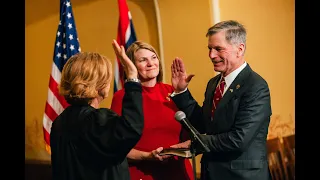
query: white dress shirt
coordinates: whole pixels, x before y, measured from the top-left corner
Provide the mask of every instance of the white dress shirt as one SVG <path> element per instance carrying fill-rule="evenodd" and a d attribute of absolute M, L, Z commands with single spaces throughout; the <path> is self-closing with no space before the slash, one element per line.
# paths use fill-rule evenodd
<path fill-rule="evenodd" d="M 224 89 L 223 96 L 227 90 L 230 86 L 239 73 L 246 67 L 247 63 L 245 61 L 241 66 L 236 69 L 228 75 L 225 77 L 224 78 L 226 83 Z"/>

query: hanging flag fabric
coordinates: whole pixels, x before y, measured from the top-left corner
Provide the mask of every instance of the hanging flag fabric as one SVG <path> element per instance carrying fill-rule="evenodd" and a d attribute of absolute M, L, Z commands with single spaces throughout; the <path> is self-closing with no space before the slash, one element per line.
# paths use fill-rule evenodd
<path fill-rule="evenodd" d="M 60 0 L 60 19 L 57 32 L 54 46 L 54 50 L 52 67 L 49 82 L 48 97 L 45 106 L 45 110 L 43 120 L 43 127 L 44 137 L 46 145 L 46 149 L 48 153 L 51 153 L 50 144 L 50 137 L 51 127 L 52 123 L 55 119 L 65 108 L 69 106 L 64 97 L 59 95 L 58 90 L 58 86 L 60 82 L 61 72 L 65 64 L 70 57 L 75 54 L 81 51 L 77 34 L 76 27 L 74 19 L 70 0 Z"/>
<path fill-rule="evenodd" d="M 130 12 L 128 8 L 126 0 L 118 0 L 119 14 L 118 30 L 117 39 L 118 44 L 124 46 L 125 50 L 134 42 L 137 40 L 132 20 L 132 17 Z M 119 59 L 116 59 L 115 63 L 115 67 L 114 76 L 115 76 L 114 81 L 114 93 L 119 90 L 123 88 L 125 76 L 124 72 Z"/>

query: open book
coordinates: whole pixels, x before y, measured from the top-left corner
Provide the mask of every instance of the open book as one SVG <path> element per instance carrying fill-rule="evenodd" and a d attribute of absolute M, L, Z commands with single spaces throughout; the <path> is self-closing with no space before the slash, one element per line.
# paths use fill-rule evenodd
<path fill-rule="evenodd" d="M 187 158 L 191 158 L 192 156 L 191 151 L 190 153 L 190 149 L 186 148 L 166 148 L 162 150 L 159 154 L 160 156 L 163 155 L 173 155 Z"/>

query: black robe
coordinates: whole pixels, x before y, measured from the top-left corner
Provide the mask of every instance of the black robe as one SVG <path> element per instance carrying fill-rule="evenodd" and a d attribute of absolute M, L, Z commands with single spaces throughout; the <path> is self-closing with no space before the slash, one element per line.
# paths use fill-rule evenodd
<path fill-rule="evenodd" d="M 50 135 L 51 157 L 53 180 L 129 180 L 130 178 L 126 156 L 130 150 L 134 147 L 139 140 L 141 136 L 144 124 L 142 105 L 141 85 L 133 82 L 127 82 L 125 85 L 125 94 L 123 100 L 122 116 L 119 116 L 114 112 L 109 109 L 105 108 L 96 109 L 89 105 L 72 105 L 66 108 L 53 122 Z"/>

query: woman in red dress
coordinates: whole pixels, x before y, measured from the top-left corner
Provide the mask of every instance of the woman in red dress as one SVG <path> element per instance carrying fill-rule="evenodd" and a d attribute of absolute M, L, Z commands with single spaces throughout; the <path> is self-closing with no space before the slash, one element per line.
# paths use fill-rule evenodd
<path fill-rule="evenodd" d="M 128 48 L 126 54 L 134 63 L 138 71 L 138 75 L 142 85 L 143 90 L 142 94 L 143 100 L 144 122 L 144 129 L 141 138 L 134 148 L 127 155 L 131 180 L 194 180 L 192 167 L 189 159 L 173 156 L 160 156 L 158 155 L 162 149 L 174 146 L 178 146 L 186 144 L 190 144 L 190 140 L 187 140 L 185 133 L 180 123 L 174 119 L 174 115 L 178 110 L 176 106 L 169 96 L 174 90 L 172 86 L 167 84 L 162 83 L 163 73 L 159 57 L 155 49 L 150 45 L 140 41 L 136 41 Z M 122 101 L 124 93 L 124 89 L 123 89 L 116 92 L 113 97 L 111 108 L 120 115 L 122 114 Z"/>

